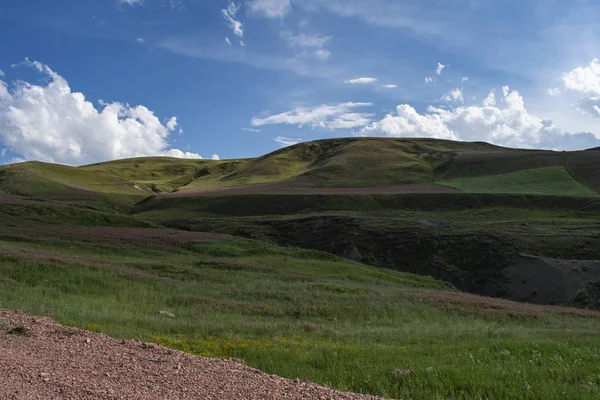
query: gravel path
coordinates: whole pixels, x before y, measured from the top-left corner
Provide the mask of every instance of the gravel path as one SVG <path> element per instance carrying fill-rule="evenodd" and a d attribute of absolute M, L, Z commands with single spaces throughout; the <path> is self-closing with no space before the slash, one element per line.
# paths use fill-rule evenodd
<path fill-rule="evenodd" d="M 266 374 L 250 367 L 237 360 L 222 360 L 203 358 L 138 341 L 128 341 L 112 339 L 100 334 L 61 326 L 49 318 L 29 316 L 0 309 L 0 399 L 209 399 L 376 399 L 372 397 L 338 392 L 299 380 L 290 380 Z M 26 334 L 15 332 L 11 333 L 10 328 L 25 326 L 30 329 Z"/>

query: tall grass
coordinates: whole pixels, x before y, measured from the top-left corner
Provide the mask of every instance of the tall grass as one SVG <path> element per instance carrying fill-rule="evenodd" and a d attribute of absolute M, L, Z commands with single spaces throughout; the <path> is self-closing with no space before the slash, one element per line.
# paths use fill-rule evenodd
<path fill-rule="evenodd" d="M 600 395 L 600 377 L 597 366 L 600 361 L 599 317 L 592 313 L 528 306 L 505 302 L 486 309 L 476 298 L 459 301 L 458 294 L 442 292 L 444 285 L 429 278 L 369 268 L 314 251 L 284 249 L 249 241 L 236 240 L 209 244 L 182 244 L 163 249 L 122 248 L 108 256 L 107 250 L 93 245 L 26 241 L 0 242 L 0 306 L 56 317 L 60 322 L 124 338 L 139 338 L 204 356 L 240 358 L 262 370 L 292 378 L 300 377 L 339 389 L 406 399 L 562 399 L 566 398 L 593 399 Z M 174 313 L 176 318 L 159 318 L 154 313 L 164 310 Z M 54 253 L 55 261 L 49 261 L 46 253 L 40 257 L 41 251 Z"/>

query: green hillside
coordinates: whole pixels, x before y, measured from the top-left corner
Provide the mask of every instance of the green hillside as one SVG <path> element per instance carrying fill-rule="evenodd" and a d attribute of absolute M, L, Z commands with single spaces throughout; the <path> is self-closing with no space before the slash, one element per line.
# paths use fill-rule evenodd
<path fill-rule="evenodd" d="M 440 180 L 438 183 L 459 189 L 464 192 L 473 193 L 516 193 L 539 194 L 562 196 L 578 196 L 597 197 L 598 193 L 591 188 L 579 182 L 562 166 L 554 166 L 541 168 L 520 170 L 520 171 L 498 174 L 481 176 L 457 178 L 446 180 Z"/>
<path fill-rule="evenodd" d="M 125 216 L 99 220 L 96 211 L 81 210 L 69 214 L 64 206 L 44 206 L 44 214 L 38 205 L 2 206 L 0 225 L 0 307 L 18 309 L 37 315 L 50 315 L 65 325 L 81 327 L 118 338 L 133 338 L 161 344 L 202 356 L 243 359 L 250 365 L 272 374 L 309 380 L 338 389 L 395 398 L 430 399 L 496 399 L 519 398 L 551 400 L 568 398 L 593 399 L 600 391 L 598 376 L 600 314 L 593 311 L 523 304 L 460 293 L 433 279 L 399 272 L 371 268 L 321 252 L 287 248 L 225 236 L 161 229 L 135 228 L 134 220 Z M 173 312 L 174 318 L 159 318 L 157 311 Z M 0 329 L 7 329 L 5 322 L 0 319 Z"/>
<path fill-rule="evenodd" d="M 178 191 L 180 195 L 209 189 L 269 184 L 269 191 L 308 188 L 350 188 L 383 187 L 438 183 L 469 192 L 495 192 L 560 195 L 592 195 L 600 189 L 600 173 L 596 167 L 600 159 L 600 152 L 555 152 L 506 149 L 483 143 L 471 143 L 426 139 L 389 139 L 353 138 L 349 139 L 331 139 L 299 144 L 253 159 L 215 161 L 209 160 L 186 160 L 161 157 L 120 160 L 79 167 L 70 167 L 37 162 L 31 162 L 0 167 L 0 192 L 41 199 L 95 202 L 104 195 L 106 205 L 129 206 L 147 196 Z M 536 182 L 537 178 L 543 180 L 546 187 Z"/>
<path fill-rule="evenodd" d="M 384 139 L 356 138 L 354 139 L 331 139 L 295 145 L 255 159 L 216 165 L 208 169 L 206 175 L 199 178 L 183 189 L 191 189 L 212 186 L 233 186 L 272 183 L 278 183 L 294 187 L 368 187 L 401 185 L 417 183 L 429 183 L 434 181 L 436 169 L 453 160 L 457 152 L 471 150 L 501 151 L 501 149 L 491 145 L 479 143 L 462 143 L 430 139 Z"/>

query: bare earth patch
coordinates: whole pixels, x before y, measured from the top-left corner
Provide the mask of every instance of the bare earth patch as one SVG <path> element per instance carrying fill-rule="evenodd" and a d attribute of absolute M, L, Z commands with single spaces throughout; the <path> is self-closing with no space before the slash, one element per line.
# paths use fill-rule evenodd
<path fill-rule="evenodd" d="M 222 187 L 212 187 L 183 190 L 168 194 L 162 196 L 179 197 L 208 196 L 239 195 L 269 193 L 282 193 L 312 195 L 345 194 L 399 194 L 422 193 L 450 193 L 459 192 L 459 190 L 453 188 L 432 184 L 419 184 L 395 186 L 377 187 L 349 188 L 307 188 L 295 187 L 283 184 L 275 183 L 271 184 L 263 184 L 247 186 L 230 187 L 226 188 Z"/>
<path fill-rule="evenodd" d="M 222 360 L 203 358 L 148 343 L 112 339 L 100 334 L 62 326 L 47 317 L 33 317 L 0 309 L 0 398 L 17 399 L 202 399 L 210 400 L 255 399 L 376 399 L 376 397 L 339 392 L 299 380 L 291 380 L 267 374 L 249 367 L 240 360 Z"/>

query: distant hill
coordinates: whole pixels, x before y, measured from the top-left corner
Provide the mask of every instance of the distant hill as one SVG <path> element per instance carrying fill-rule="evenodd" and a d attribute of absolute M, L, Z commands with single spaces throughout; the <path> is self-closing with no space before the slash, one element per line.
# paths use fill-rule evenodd
<path fill-rule="evenodd" d="M 177 191 L 179 195 L 192 195 L 222 188 L 267 185 L 264 190 L 279 191 L 324 188 L 336 188 L 338 193 L 345 188 L 367 188 L 418 185 L 438 185 L 476 193 L 520 193 L 583 196 L 596 196 L 600 187 L 600 151 L 560 152 L 510 149 L 479 142 L 472 143 L 430 139 L 346 138 L 322 140 L 294 145 L 257 158 L 215 161 L 209 160 L 188 160 L 160 157 L 127 159 L 76 167 L 36 162 L 28 162 L 0 167 L 0 192 L 40 199 L 66 201 L 103 202 L 107 205 L 131 205 L 147 196 Z"/>

